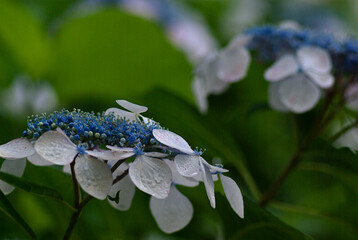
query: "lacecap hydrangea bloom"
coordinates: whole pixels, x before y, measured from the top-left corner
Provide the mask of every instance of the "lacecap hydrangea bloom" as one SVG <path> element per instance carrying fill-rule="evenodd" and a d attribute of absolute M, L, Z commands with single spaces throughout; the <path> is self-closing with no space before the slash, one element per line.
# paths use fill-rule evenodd
<path fill-rule="evenodd" d="M 200 110 L 205 113 L 208 109 L 207 96 L 212 93 L 217 94 L 223 92 L 231 82 L 235 82 L 245 78 L 251 61 L 250 52 L 253 60 L 271 66 L 265 71 L 264 78 L 270 83 L 269 90 L 269 105 L 274 109 L 281 111 L 290 111 L 296 113 L 303 113 L 312 109 L 327 90 L 333 87 L 336 82 L 347 76 L 356 76 L 358 69 L 358 41 L 353 39 L 337 40 L 330 35 L 293 27 L 288 27 L 286 25 L 277 27 L 273 26 L 256 27 L 245 31 L 234 38 L 227 47 L 216 53 L 208 56 L 197 67 L 193 84 L 193 89 Z"/>
<path fill-rule="evenodd" d="M 188 143 L 180 136 L 163 128 L 156 122 L 141 115 L 148 109 L 121 99 L 116 102 L 124 109 L 111 108 L 102 113 L 84 112 L 80 110 L 54 112 L 50 114 L 43 114 L 28 117 L 27 129 L 23 131 L 23 138 L 19 138 L 0 146 L 0 157 L 6 159 L 2 166 L 1 170 L 21 177 L 25 167 L 26 158 L 35 165 L 61 165 L 68 169 L 83 190 L 89 195 L 100 200 L 107 199 L 112 206 L 120 210 L 128 210 L 135 193 L 135 187 L 151 196 L 150 203 L 150 209 L 159 227 L 166 233 L 170 233 L 180 230 L 190 222 L 193 214 L 193 207 L 191 203 L 175 186 L 179 185 L 194 187 L 203 181 L 211 206 L 215 209 L 214 181 L 218 180 L 219 176 L 227 198 L 234 211 L 242 218 L 244 217 L 243 200 L 240 190 L 235 181 L 222 174 L 228 171 L 219 166 L 212 166 L 201 157 L 202 152 L 192 150 Z M 0 180 L 0 189 L 7 195 L 13 188 Z"/>

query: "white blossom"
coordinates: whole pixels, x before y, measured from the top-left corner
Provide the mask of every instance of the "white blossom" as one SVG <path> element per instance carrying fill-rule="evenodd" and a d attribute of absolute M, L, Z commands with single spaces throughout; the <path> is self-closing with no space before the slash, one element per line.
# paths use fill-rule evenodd
<path fill-rule="evenodd" d="M 194 153 L 187 142 L 183 138 L 176 134 L 167 130 L 158 129 L 154 129 L 153 132 L 154 137 L 161 143 L 183 153 L 178 155 L 173 159 L 177 170 L 183 177 L 196 177 L 203 181 L 204 183 L 208 198 L 212 207 L 215 208 L 214 180 L 213 175 L 219 174 L 227 199 L 234 210 L 242 219 L 244 215 L 243 208 L 243 200 L 240 189 L 234 181 L 230 178 L 222 175 L 223 172 L 228 172 L 228 170 L 208 164 L 202 157 Z"/>
<path fill-rule="evenodd" d="M 319 100 L 320 94 L 320 89 L 326 89 L 332 87 L 334 83 L 334 78 L 330 73 L 332 66 L 329 54 L 323 48 L 306 46 L 298 49 L 296 54 L 286 54 L 279 58 L 264 74 L 265 79 L 272 83 L 269 88 L 269 103 L 272 108 L 281 111 L 291 111 L 297 113 L 303 113 L 313 108 Z"/>

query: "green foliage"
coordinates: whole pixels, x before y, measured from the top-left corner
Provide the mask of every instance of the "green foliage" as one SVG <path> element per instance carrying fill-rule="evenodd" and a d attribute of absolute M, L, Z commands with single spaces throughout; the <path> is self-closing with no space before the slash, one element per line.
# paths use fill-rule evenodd
<path fill-rule="evenodd" d="M 0 191 L 0 210 L 6 214 L 11 218 L 18 224 L 28 233 L 31 238 L 36 239 L 36 235 L 35 234 L 31 228 L 21 216 L 15 209 L 11 204 L 4 194 Z"/>

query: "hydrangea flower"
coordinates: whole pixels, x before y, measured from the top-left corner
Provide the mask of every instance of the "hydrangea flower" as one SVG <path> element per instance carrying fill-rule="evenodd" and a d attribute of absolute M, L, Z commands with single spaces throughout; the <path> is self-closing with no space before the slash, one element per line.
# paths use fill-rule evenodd
<path fill-rule="evenodd" d="M 318 47 L 310 47 L 306 46 L 298 49 L 296 55 L 290 54 L 286 54 L 279 58 L 271 67 L 267 69 L 264 75 L 265 79 L 271 82 L 269 89 L 269 102 L 272 108 L 283 111 L 288 110 L 297 113 L 305 112 L 313 108 L 319 99 L 320 93 L 320 88 L 326 89 L 332 87 L 334 82 L 334 78 L 330 73 L 332 67 L 330 57 L 327 51 Z"/>
<path fill-rule="evenodd" d="M 232 207 L 243 218 L 243 203 L 241 193 L 235 182 L 221 174 L 227 170 L 209 164 L 199 155 L 191 149 L 184 139 L 172 132 L 165 130 L 157 123 L 141 115 L 148 108 L 119 99 L 117 103 L 127 110 L 111 108 L 104 112 L 98 114 L 85 112 L 77 109 L 70 111 L 64 110 L 47 114 L 29 116 L 27 123 L 27 128 L 23 133 L 24 138 L 20 138 L 0 146 L 0 157 L 6 158 L 1 170 L 18 176 L 22 175 L 26 158 L 41 165 L 55 164 L 64 166 L 64 170 L 73 175 L 73 178 L 88 195 L 101 200 L 107 199 L 114 208 L 124 211 L 129 209 L 135 193 L 135 187 L 150 195 L 150 209 L 160 229 L 167 233 L 175 232 L 185 227 L 193 217 L 193 207 L 189 199 L 179 192 L 175 185 L 181 185 L 191 187 L 197 186 L 203 180 L 212 206 L 215 207 L 213 181 L 218 179 L 219 174 L 226 194 Z M 0 189 L 6 193 L 11 191 L 12 187 L 0 181 Z M 191 166 L 197 165 L 196 172 L 192 174 L 185 173 L 184 168 L 195 168 Z"/>
<path fill-rule="evenodd" d="M 161 143 L 179 152 L 180 153 L 175 156 L 174 161 L 176 168 L 181 176 L 198 179 L 204 183 L 211 207 L 215 208 L 214 180 L 212 176 L 219 175 L 227 198 L 232 208 L 240 217 L 244 218 L 243 204 L 243 200 L 240 189 L 232 179 L 221 174 L 229 171 L 228 170 L 208 164 L 200 155 L 193 151 L 187 142 L 183 138 L 176 134 L 167 130 L 159 129 L 154 129 L 153 132 L 154 137 Z"/>
<path fill-rule="evenodd" d="M 209 55 L 199 64 L 195 70 L 195 76 L 192 84 L 192 88 L 199 109 L 202 113 L 206 113 L 208 108 L 207 96 L 211 94 L 219 94 L 223 92 L 227 89 L 229 83 L 243 79 L 246 75 L 251 58 L 246 46 L 251 38 L 246 35 L 240 35 L 233 40 L 232 40 L 228 47 L 219 52 L 215 52 Z"/>

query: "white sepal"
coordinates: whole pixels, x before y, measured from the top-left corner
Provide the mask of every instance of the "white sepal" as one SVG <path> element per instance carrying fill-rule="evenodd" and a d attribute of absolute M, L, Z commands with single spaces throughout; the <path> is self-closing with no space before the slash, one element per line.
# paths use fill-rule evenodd
<path fill-rule="evenodd" d="M 226 196 L 232 208 L 239 217 L 244 218 L 244 207 L 243 198 L 240 190 L 238 186 L 232 178 L 227 177 L 220 173 L 220 177 L 223 188 Z"/>
<path fill-rule="evenodd" d="M 35 149 L 38 154 L 43 158 L 48 161 L 58 165 L 65 165 L 71 163 L 74 159 L 78 152 L 76 146 L 66 135 L 62 130 L 58 129 L 57 131 L 49 131 L 45 133 L 36 141 L 35 145 Z"/>
<path fill-rule="evenodd" d="M 169 194 L 167 198 L 163 199 L 158 199 L 152 196 L 150 200 L 150 208 L 153 215 L 160 229 L 166 233 L 173 233 L 180 230 L 186 226 L 191 220 L 193 215 L 193 207 L 190 201 L 173 186 L 172 186 Z"/>
<path fill-rule="evenodd" d="M 13 140 L 5 144 L 1 145 L 0 146 L 0 156 L 1 158 L 10 159 L 15 159 L 24 158 L 33 155 L 35 152 L 33 145 L 31 144 L 29 140 L 22 138 L 18 138 Z"/>
<path fill-rule="evenodd" d="M 105 199 L 110 191 L 112 184 L 113 180 L 111 170 L 107 164 L 102 161 L 92 157 L 88 155 L 81 155 L 77 157 L 74 168 L 76 177 L 77 180 L 82 189 L 90 195 L 96 198 L 101 200 Z"/>
<path fill-rule="evenodd" d="M 193 154 L 194 152 L 190 147 L 188 143 L 180 136 L 170 131 L 161 129 L 155 129 L 152 131 L 153 135 L 156 139 L 156 140 L 165 145 L 169 147 L 177 150 L 187 154 Z"/>
<path fill-rule="evenodd" d="M 8 160 L 10 159 L 5 159 L 0 169 L 0 171 L 6 173 L 11 174 L 15 176 L 20 177 L 23 175 L 26 165 L 26 159 L 22 158 L 20 159 L 14 159 Z M 14 187 L 11 185 L 1 180 L 0 181 L 0 190 L 6 195 L 10 193 L 14 190 Z"/>
<path fill-rule="evenodd" d="M 144 155 L 138 155 L 135 160 L 130 166 L 129 170 L 129 174 L 133 183 L 141 190 L 157 198 L 163 199 L 167 197 L 169 193 L 171 182 L 172 184 L 172 176 L 171 171 L 168 165 L 164 161 L 154 158 L 148 157 Z"/>

